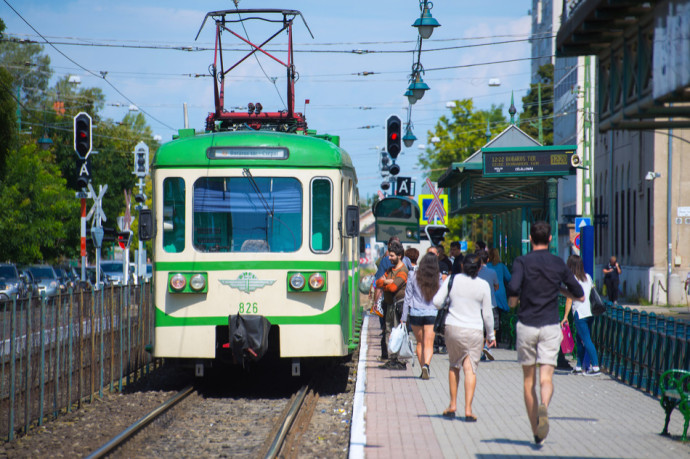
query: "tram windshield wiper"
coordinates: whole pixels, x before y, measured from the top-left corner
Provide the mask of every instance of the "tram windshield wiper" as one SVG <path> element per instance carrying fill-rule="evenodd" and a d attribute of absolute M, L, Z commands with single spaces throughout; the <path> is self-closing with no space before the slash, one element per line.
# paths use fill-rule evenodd
<path fill-rule="evenodd" d="M 273 218 L 274 216 L 274 211 L 268 204 L 263 194 L 259 188 L 256 182 L 248 168 L 243 168 L 243 175 L 248 178 L 253 189 L 259 198 L 267 213 Z"/>

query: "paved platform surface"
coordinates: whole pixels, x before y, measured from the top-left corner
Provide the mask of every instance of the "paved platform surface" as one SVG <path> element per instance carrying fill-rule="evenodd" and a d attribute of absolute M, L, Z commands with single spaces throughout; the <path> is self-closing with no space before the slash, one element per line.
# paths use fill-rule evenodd
<path fill-rule="evenodd" d="M 682 431 L 682 416 L 674 411 L 669 429 L 676 439 L 658 435 L 663 428 L 664 412 L 658 400 L 604 375 L 591 377 L 557 373 L 554 378 L 555 392 L 549 409 L 550 432 L 543 446 L 535 446 L 524 406 L 522 387 L 522 371 L 515 351 L 500 349 L 494 351 L 495 362 L 480 362 L 473 408 L 479 422 L 469 424 L 462 419 L 446 420 L 441 414 L 448 404 L 448 360 L 446 355 L 434 354 L 431 365 L 431 379 L 424 381 L 418 378 L 421 371 L 418 363 L 401 371 L 379 369 L 380 329 L 377 317 L 367 317 L 365 324 L 367 331 L 367 345 L 366 360 L 357 377 L 363 381 L 365 447 L 350 449 L 369 458 L 431 458 L 578 457 L 635 458 L 690 458 L 690 442 L 684 444 L 678 439 Z M 463 373 L 458 393 L 458 413 L 464 414 Z"/>

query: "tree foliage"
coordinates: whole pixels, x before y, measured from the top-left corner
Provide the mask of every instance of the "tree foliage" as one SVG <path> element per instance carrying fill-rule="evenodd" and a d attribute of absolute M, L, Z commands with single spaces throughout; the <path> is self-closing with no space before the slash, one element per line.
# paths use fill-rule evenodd
<path fill-rule="evenodd" d="M 453 162 L 460 162 L 465 160 L 487 143 L 487 122 L 492 137 L 500 133 L 509 125 L 503 113 L 503 105 L 493 106 L 488 110 L 476 110 L 472 99 L 455 100 L 455 106 L 451 108 L 451 117 L 443 116 L 438 120 L 433 131 L 429 131 L 427 140 L 430 146 L 426 149 L 427 157 L 421 156 L 419 162 L 428 172 L 431 179 L 435 181 L 450 167 Z M 447 249 L 451 240 L 469 239 L 471 249 L 472 241 L 482 239 L 481 227 L 476 224 L 478 217 L 473 215 L 451 217 L 447 224 L 450 232 L 445 235 Z M 438 142 L 431 143 L 433 137 L 438 137 Z"/>
<path fill-rule="evenodd" d="M 72 191 L 67 188 L 65 180 L 61 176 L 50 152 L 39 149 L 33 145 L 26 145 L 18 151 L 12 150 L 8 158 L 6 179 L 0 185 L 0 232 L 3 236 L 4 243 L 0 245 L 0 260 L 10 260 L 20 263 L 32 263 L 45 260 L 53 261 L 63 255 L 74 254 L 76 248 L 67 247 L 69 230 L 78 232 L 78 227 L 70 217 L 79 215 L 78 203 Z"/>
<path fill-rule="evenodd" d="M 455 100 L 455 107 L 452 106 L 450 118 L 444 115 L 440 117 L 433 130 L 427 133 L 428 148 L 426 150 L 426 156 L 420 155 L 419 164 L 425 168 L 433 181 L 437 180 L 453 162 L 459 162 L 464 160 L 483 146 L 487 141 L 486 134 L 488 121 L 492 135 L 499 133 L 508 125 L 502 111 L 503 107 L 492 105 L 489 110 L 475 110 L 472 99 Z M 438 138 L 439 142 L 431 143 L 434 137 Z"/>
<path fill-rule="evenodd" d="M 105 97 L 100 88 L 79 86 L 69 82 L 69 76 L 62 76 L 50 87 L 50 61 L 40 45 L 2 41 L 0 45 L 0 175 L 0 221 L 5 241 L 10 241 L 0 254 L 0 259 L 24 263 L 43 261 L 51 262 L 78 256 L 80 232 L 79 200 L 75 198 L 80 163 L 73 147 L 73 117 L 80 112 L 87 112 L 93 119 L 93 153 L 90 157 L 94 189 L 98 192 L 98 185 L 109 185 L 103 200 L 103 208 L 108 221 L 104 225 L 115 229 L 117 217 L 124 214 L 125 203 L 124 190 L 135 190 L 137 179 L 132 173 L 134 166 L 133 149 L 142 140 L 149 146 L 151 159 L 159 146 L 155 141 L 143 115 L 129 113 L 120 121 L 102 117 L 101 113 L 105 105 Z M 49 137 L 53 144 L 48 153 L 37 148 L 38 138 Z M 15 135 L 17 124 L 17 88 L 19 92 L 22 136 Z M 147 179 L 147 204 L 151 205 L 150 180 Z M 2 167 L 7 157 L 7 172 L 2 174 Z M 87 206 L 91 206 L 94 201 L 89 200 Z"/>
<path fill-rule="evenodd" d="M 538 73 L 541 84 L 541 103 L 542 111 L 541 118 L 542 122 L 543 142 L 544 145 L 553 145 L 553 114 L 554 100 L 553 83 L 554 69 L 553 64 L 549 63 L 544 65 L 539 68 Z M 538 127 L 539 117 L 539 88 L 537 83 L 531 83 L 529 92 L 522 98 L 523 104 L 523 112 L 520 117 L 520 128 L 525 132 L 535 139 L 539 139 L 539 131 Z"/>

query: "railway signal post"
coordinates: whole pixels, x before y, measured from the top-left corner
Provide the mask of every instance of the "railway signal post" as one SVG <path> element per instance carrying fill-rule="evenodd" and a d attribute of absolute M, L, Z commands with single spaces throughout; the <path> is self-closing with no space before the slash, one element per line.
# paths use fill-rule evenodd
<path fill-rule="evenodd" d="M 92 119 L 86 112 L 80 112 L 74 118 L 73 124 L 74 140 L 74 150 L 80 161 L 79 170 L 80 170 L 77 185 L 82 189 L 75 195 L 81 202 L 81 228 L 80 232 L 81 278 L 82 282 L 86 280 L 86 259 L 87 255 L 86 250 L 86 199 L 92 197 L 86 189 L 91 180 L 91 170 L 88 158 L 92 150 Z"/>
<path fill-rule="evenodd" d="M 133 174 L 138 177 L 138 192 L 135 196 L 136 205 L 135 208 L 139 213 L 139 220 L 141 223 L 141 211 L 148 208 L 145 203 L 147 197 L 144 192 L 145 183 L 145 179 L 149 172 L 149 147 L 142 141 L 135 146 L 134 153 L 134 169 Z M 146 272 L 146 253 L 144 249 L 144 244 L 140 236 L 138 240 L 138 246 L 135 257 L 135 269 L 136 279 L 142 278 Z"/>

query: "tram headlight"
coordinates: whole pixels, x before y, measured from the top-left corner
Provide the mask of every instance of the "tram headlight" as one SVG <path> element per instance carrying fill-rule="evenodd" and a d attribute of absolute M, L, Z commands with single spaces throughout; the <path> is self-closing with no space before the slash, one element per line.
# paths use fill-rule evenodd
<path fill-rule="evenodd" d="M 190 282 L 190 286 L 192 290 L 197 291 L 201 291 L 205 288 L 206 284 L 206 280 L 203 274 L 195 274 L 191 277 Z"/>
<path fill-rule="evenodd" d="M 325 280 L 323 275 L 319 273 L 313 273 L 309 278 L 309 285 L 312 290 L 318 290 L 322 289 L 325 283 Z"/>
<path fill-rule="evenodd" d="M 291 276 L 289 281 L 292 288 L 296 290 L 301 290 L 304 288 L 305 284 L 305 278 L 302 274 L 298 273 L 296 273 Z"/>
<path fill-rule="evenodd" d="M 170 286 L 173 290 L 177 291 L 181 291 L 185 288 L 186 284 L 186 279 L 184 275 L 178 273 L 178 274 L 173 275 L 170 279 Z"/>

